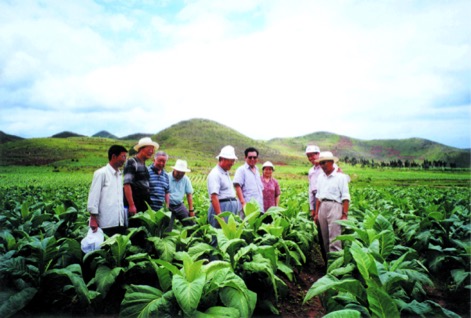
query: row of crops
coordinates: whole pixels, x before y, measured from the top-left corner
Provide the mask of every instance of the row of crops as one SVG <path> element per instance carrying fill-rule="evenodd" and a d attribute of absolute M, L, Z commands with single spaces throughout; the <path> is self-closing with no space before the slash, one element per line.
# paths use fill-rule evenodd
<path fill-rule="evenodd" d="M 86 212 L 87 185 L 57 188 L 28 186 L 0 188 L 0 317 L 39 315 L 68 316 L 117 315 L 124 317 L 247 317 L 265 314 L 280 314 L 279 302 L 287 293 L 286 281 L 292 281 L 307 262 L 307 256 L 317 244 L 317 230 L 308 215 L 307 194 L 304 186 L 283 189 L 282 208 L 273 208 L 262 216 L 252 204 L 247 204 L 244 221 L 226 213 L 227 222 L 220 220 L 221 229 L 214 229 L 207 223 L 206 214 L 209 203 L 204 186 L 196 184 L 194 201 L 197 208 L 196 225 L 184 228 L 178 222 L 172 232 L 165 232 L 171 214 L 165 210 L 140 213 L 130 219 L 130 227 L 126 235 L 117 235 L 107 239 L 101 249 L 85 254 L 81 251 L 80 241 L 87 233 L 88 216 Z M 325 275 L 314 284 L 305 296 L 305 302 L 316 296 L 321 297 L 329 315 L 345 317 L 397 317 L 402 316 L 457 317 L 453 311 L 430 299 L 429 290 L 440 288 L 466 300 L 464 306 L 469 309 L 470 205 L 468 189 L 415 188 L 352 189 L 352 202 L 349 220 L 342 221 L 346 231 L 341 237 L 345 249 L 332 256 Z M 218 245 L 211 244 L 216 237 Z"/>

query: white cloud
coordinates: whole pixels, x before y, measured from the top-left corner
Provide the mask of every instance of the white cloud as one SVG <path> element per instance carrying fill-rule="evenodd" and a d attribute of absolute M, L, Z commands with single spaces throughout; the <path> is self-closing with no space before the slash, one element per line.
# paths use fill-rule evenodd
<path fill-rule="evenodd" d="M 256 139 L 299 136 L 318 131 L 329 131 L 363 139 L 421 137 L 464 147 L 470 147 L 469 121 L 471 56 L 470 37 L 471 6 L 467 1 L 447 3 L 432 1 L 426 3 L 347 1 L 342 2 L 306 1 L 191 1 L 178 11 L 169 10 L 174 3 L 162 4 L 155 10 L 134 7 L 125 12 L 111 1 L 107 8 L 88 0 L 83 6 L 53 0 L 41 6 L 30 0 L 23 8 L 0 3 L 0 9 L 9 18 L 0 25 L 0 41 L 5 44 L 0 51 L 0 79 L 3 87 L 0 102 L 8 108 L 50 109 L 48 117 L 65 116 L 76 121 L 83 118 L 91 127 L 91 134 L 104 128 L 119 136 L 125 135 L 101 125 L 126 124 L 127 134 L 137 132 L 144 127 L 157 132 L 181 120 L 208 117 Z M 24 135 L 20 126 L 9 117 L 2 117 L 0 125 L 5 132 Z M 143 116 L 150 121 L 143 126 L 141 122 L 131 123 L 129 119 Z M 31 126 L 34 116 L 25 116 L 22 120 Z M 104 114 L 113 120 L 104 123 L 98 119 Z M 59 131 L 70 130 L 65 122 Z"/>

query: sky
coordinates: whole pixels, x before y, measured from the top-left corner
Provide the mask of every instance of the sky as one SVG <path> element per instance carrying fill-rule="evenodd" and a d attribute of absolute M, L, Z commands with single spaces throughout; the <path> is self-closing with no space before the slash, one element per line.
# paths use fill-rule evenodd
<path fill-rule="evenodd" d="M 181 121 L 196 118 L 211 119 L 256 140 L 305 136 L 313 132 L 325 131 L 363 140 L 421 138 L 460 148 L 471 148 L 471 1 L 399 0 L 372 1 L 368 0 L 223 0 L 162 0 L 0 0 L 0 131 L 25 138 L 48 137 L 65 130 L 89 136 L 104 130 L 120 137 L 135 133 L 157 133 Z"/>

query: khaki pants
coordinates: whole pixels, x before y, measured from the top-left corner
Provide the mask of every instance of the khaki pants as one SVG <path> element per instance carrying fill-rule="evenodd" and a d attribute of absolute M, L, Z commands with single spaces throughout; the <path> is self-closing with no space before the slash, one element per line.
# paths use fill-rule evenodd
<path fill-rule="evenodd" d="M 319 225 L 326 254 L 330 252 L 342 250 L 342 241 L 334 241 L 337 236 L 341 234 L 341 226 L 334 221 L 341 220 L 342 214 L 342 205 L 339 203 L 326 201 L 321 203 L 318 218 Z"/>

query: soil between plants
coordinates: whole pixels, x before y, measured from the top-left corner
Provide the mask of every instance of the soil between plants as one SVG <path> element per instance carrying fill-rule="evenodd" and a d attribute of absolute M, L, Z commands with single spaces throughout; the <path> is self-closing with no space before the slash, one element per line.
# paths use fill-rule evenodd
<path fill-rule="evenodd" d="M 307 292 L 314 283 L 325 274 L 325 266 L 320 252 L 317 247 L 314 246 L 310 254 L 306 256 L 306 263 L 302 270 L 298 271 L 295 270 L 292 281 L 282 277 L 282 279 L 287 286 L 288 291 L 285 297 L 281 297 L 278 302 L 279 315 L 254 314 L 254 318 L 318 318 L 322 317 L 327 313 L 319 297 L 315 297 L 303 304 L 304 298 Z"/>

